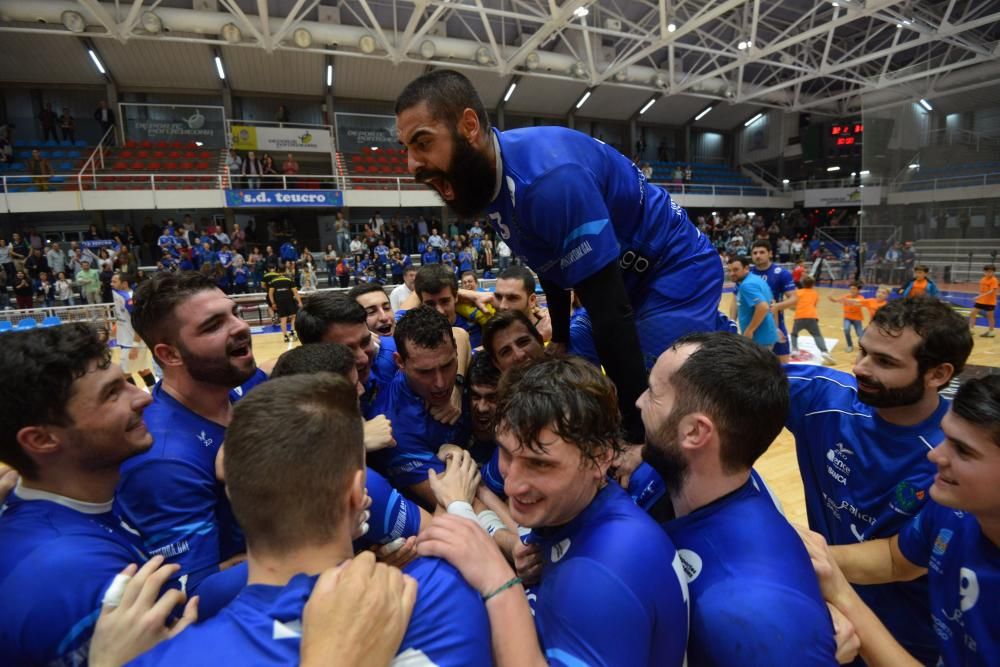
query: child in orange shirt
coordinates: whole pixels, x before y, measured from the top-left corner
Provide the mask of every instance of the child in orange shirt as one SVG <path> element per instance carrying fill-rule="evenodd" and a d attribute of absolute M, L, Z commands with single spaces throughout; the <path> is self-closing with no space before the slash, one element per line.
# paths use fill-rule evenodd
<path fill-rule="evenodd" d="M 995 275 L 996 265 L 987 265 L 983 267 L 984 275 L 979 284 L 979 291 L 970 314 L 970 328 L 974 331 L 979 311 L 985 315 L 988 325 L 988 331 L 980 336 L 988 339 L 994 337 L 995 317 L 994 313 L 997 302 L 997 294 L 1000 283 Z"/>
<path fill-rule="evenodd" d="M 811 334 L 817 347 L 821 351 L 824 364 L 829 365 L 836 363 L 828 351 L 823 337 L 819 328 L 817 306 L 819 296 L 814 287 L 816 282 L 812 276 L 806 275 L 801 278 L 801 287 L 797 290 L 798 300 L 795 309 L 795 319 L 790 338 L 791 354 L 797 353 L 797 342 L 800 331 L 805 331 Z"/>
<path fill-rule="evenodd" d="M 873 318 L 877 311 L 887 303 L 888 296 L 890 292 L 890 288 L 884 285 L 880 285 L 877 290 L 874 298 L 868 299 L 865 300 L 865 306 L 869 313 L 869 319 Z"/>
<path fill-rule="evenodd" d="M 863 331 L 863 321 L 862 308 L 866 300 L 860 295 L 861 283 L 856 281 L 850 283 L 848 294 L 839 297 L 829 296 L 830 301 L 843 304 L 843 326 L 847 347 L 847 352 L 852 353 L 854 349 L 851 333 L 852 327 L 860 341 Z"/>

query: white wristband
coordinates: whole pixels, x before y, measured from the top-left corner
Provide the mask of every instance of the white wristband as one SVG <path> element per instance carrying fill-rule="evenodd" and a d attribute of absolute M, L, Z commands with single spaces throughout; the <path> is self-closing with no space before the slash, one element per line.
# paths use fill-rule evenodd
<path fill-rule="evenodd" d="M 477 517 L 470 503 L 465 501 L 457 500 L 450 503 L 447 508 L 447 513 L 469 519 L 473 521 L 478 521 Z"/>
<path fill-rule="evenodd" d="M 477 519 L 479 523 L 490 536 L 501 530 L 509 530 L 506 526 L 495 512 L 491 510 L 484 510 L 477 515 Z"/>

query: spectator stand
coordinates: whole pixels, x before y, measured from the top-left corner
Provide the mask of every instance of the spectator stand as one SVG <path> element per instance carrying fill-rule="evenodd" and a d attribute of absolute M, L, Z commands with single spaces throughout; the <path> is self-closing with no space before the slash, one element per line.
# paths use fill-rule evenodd
<path fill-rule="evenodd" d="M 83 139 L 72 142 L 68 140 L 59 141 L 51 140 L 31 142 L 20 140 L 13 141 L 13 161 L 6 163 L 0 163 L 0 177 L 5 192 L 13 193 L 22 192 L 41 192 L 43 186 L 52 191 L 77 189 L 76 175 L 84 163 L 88 150 L 88 145 Z M 38 150 L 40 158 L 48 159 L 52 167 L 54 174 L 50 176 L 38 176 L 29 174 L 28 163 L 34 150 Z"/>

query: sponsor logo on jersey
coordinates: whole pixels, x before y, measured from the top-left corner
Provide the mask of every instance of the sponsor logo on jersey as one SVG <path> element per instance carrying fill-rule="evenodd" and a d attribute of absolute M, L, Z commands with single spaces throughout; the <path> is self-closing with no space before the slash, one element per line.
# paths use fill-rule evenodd
<path fill-rule="evenodd" d="M 703 562 L 700 556 L 693 551 L 686 549 L 681 549 L 677 552 L 680 559 L 686 577 L 689 584 L 695 581 L 699 576 L 703 566 Z"/>
<path fill-rule="evenodd" d="M 571 265 L 589 253 L 593 251 L 591 244 L 586 240 L 571 250 L 562 257 L 559 262 L 560 268 L 564 269 Z"/>
<path fill-rule="evenodd" d="M 933 553 L 939 556 L 943 556 L 953 535 L 953 531 L 946 529 L 939 530 L 939 532 L 935 540 L 933 548 Z"/>
<path fill-rule="evenodd" d="M 551 562 L 555 563 L 561 560 L 567 553 L 571 544 L 571 540 L 567 538 L 552 546 L 550 557 Z"/>
<path fill-rule="evenodd" d="M 214 443 L 214 439 L 208 436 L 203 429 L 198 436 L 196 436 L 199 441 L 206 447 L 211 447 Z"/>

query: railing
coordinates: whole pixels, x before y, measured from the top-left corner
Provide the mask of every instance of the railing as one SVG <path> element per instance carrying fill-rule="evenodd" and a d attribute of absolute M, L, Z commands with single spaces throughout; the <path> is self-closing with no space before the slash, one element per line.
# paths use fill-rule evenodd
<path fill-rule="evenodd" d="M 773 192 L 766 188 L 756 185 L 749 186 L 745 185 L 735 185 L 721 184 L 717 185 L 703 184 L 685 184 L 670 182 L 655 182 L 654 184 L 664 188 L 672 195 L 699 195 L 722 196 L 761 197 L 770 197 L 781 196 L 780 192 Z"/>
<path fill-rule="evenodd" d="M 113 303 L 100 303 L 83 305 L 48 307 L 42 307 L 27 309 L 16 309 L 0 310 L 0 321 L 8 321 L 15 325 L 22 320 L 33 319 L 39 324 L 48 316 L 58 316 L 62 322 L 82 322 L 105 323 L 114 320 Z"/>
<path fill-rule="evenodd" d="M 948 145 L 962 145 L 974 147 L 977 152 L 983 148 L 1000 148 L 1000 137 L 986 136 L 979 133 L 964 129 L 941 128 L 928 132 L 928 144 L 933 146 Z"/>
<path fill-rule="evenodd" d="M 79 189 L 83 191 L 83 180 L 85 176 L 96 178 L 98 166 L 99 163 L 101 170 L 105 169 L 104 155 L 104 147 L 106 143 L 110 145 L 110 137 L 114 136 L 115 127 L 113 124 L 104 134 L 93 151 L 83 165 L 77 175 Z"/>
<path fill-rule="evenodd" d="M 931 179 L 911 180 L 894 183 L 892 188 L 893 192 L 901 192 L 946 189 L 957 187 L 973 187 L 991 185 L 1000 185 L 1000 172 L 987 172 L 989 173 L 961 176 L 951 176 Z"/>
<path fill-rule="evenodd" d="M 885 180 L 881 178 L 876 178 L 868 176 L 857 177 L 845 176 L 846 177 L 823 179 L 814 179 L 792 182 L 784 186 L 785 188 L 796 191 L 809 189 L 832 188 L 854 187 L 865 186 L 881 186 L 885 184 Z"/>
<path fill-rule="evenodd" d="M 768 185 L 776 188 L 780 187 L 780 180 L 775 175 L 764 169 L 757 164 L 752 162 L 745 162 L 740 165 L 741 169 L 747 174 L 763 181 Z"/>
<path fill-rule="evenodd" d="M 174 173 L 147 172 L 143 173 L 132 172 L 123 174 L 115 173 L 108 173 L 96 174 L 88 178 L 87 186 L 83 190 L 111 190 L 132 189 L 155 190 L 180 189 L 196 189 L 219 190 L 224 189 L 223 175 L 218 173 L 202 173 L 196 172 Z M 185 186 L 195 186 L 190 188 Z"/>

